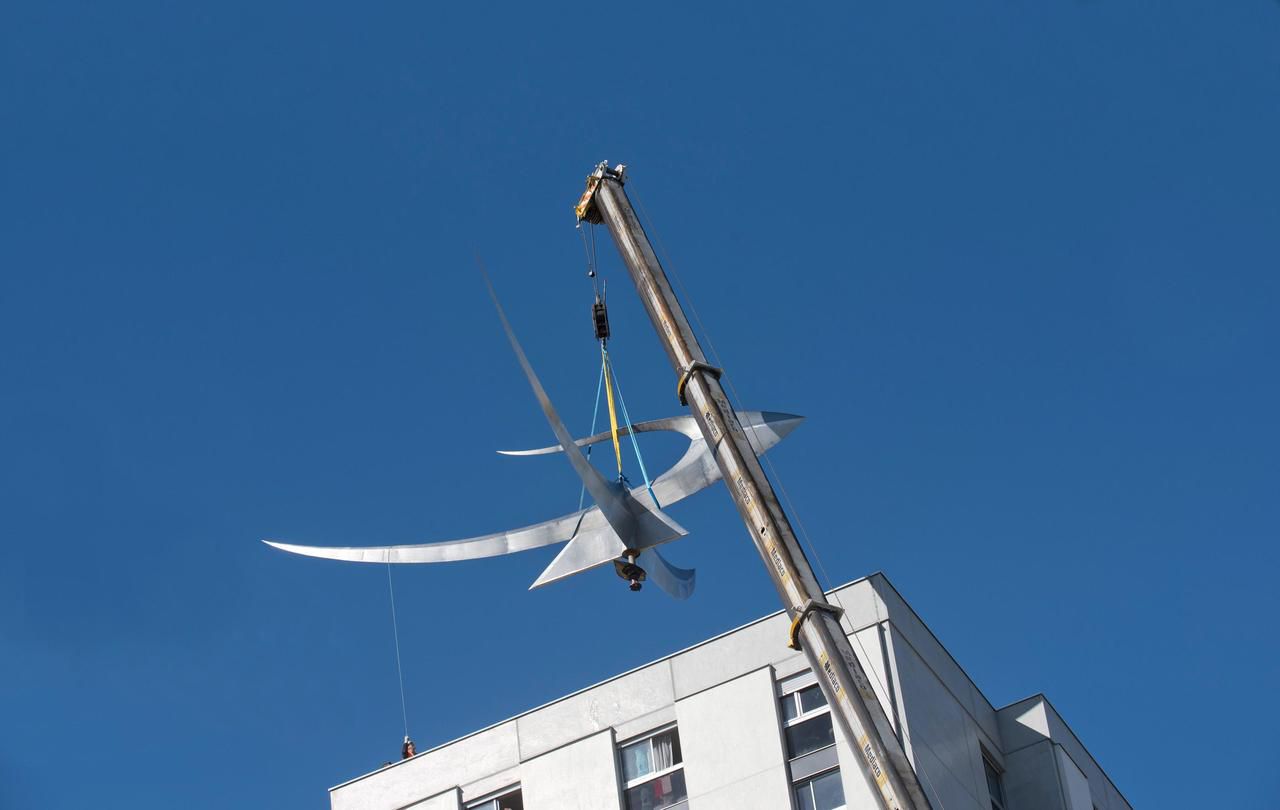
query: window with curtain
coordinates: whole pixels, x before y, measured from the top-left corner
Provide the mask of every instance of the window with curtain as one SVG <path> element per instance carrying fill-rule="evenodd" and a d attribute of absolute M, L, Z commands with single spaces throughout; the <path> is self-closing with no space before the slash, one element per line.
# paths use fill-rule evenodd
<path fill-rule="evenodd" d="M 687 794 L 682 765 L 683 761 L 677 729 L 673 727 L 620 747 L 620 755 L 624 784 L 624 793 L 627 810 L 662 810 L 687 807 Z"/>

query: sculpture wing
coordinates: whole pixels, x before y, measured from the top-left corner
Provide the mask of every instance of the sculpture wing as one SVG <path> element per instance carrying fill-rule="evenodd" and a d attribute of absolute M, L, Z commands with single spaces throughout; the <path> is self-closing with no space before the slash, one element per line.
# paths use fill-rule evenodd
<path fill-rule="evenodd" d="M 678 568 L 662 557 L 657 548 L 649 548 L 641 552 L 637 559 L 637 564 L 647 572 L 647 581 L 654 584 L 670 596 L 678 600 L 687 599 L 693 592 L 696 581 L 695 570 Z"/>
<path fill-rule="evenodd" d="M 624 547 L 616 536 L 587 538 L 610 528 L 609 524 L 596 506 L 589 509 L 520 528 L 466 539 L 421 544 L 353 547 L 322 547 L 292 544 L 273 540 L 264 541 L 276 548 L 305 556 L 356 562 L 435 563 L 497 556 L 544 546 L 577 538 L 586 541 L 563 559 L 559 557 L 534 586 L 543 585 L 584 569 L 580 567 L 589 558 L 594 561 L 607 552 L 610 538 L 616 545 L 618 555 Z M 653 482 L 654 492 L 662 505 L 674 503 L 720 480 L 719 470 L 692 417 L 680 416 L 635 424 L 635 431 L 672 430 L 692 439 L 689 448 L 677 463 Z M 774 412 L 739 412 L 739 417 L 760 453 L 773 446 L 797 427 L 804 417 Z M 511 455 L 533 455 L 560 452 L 560 445 L 535 450 L 507 452 Z M 579 447 L 605 440 L 611 434 L 604 433 L 573 442 Z M 648 497 L 641 486 L 631 490 L 632 496 L 642 501 Z M 591 549 L 582 559 L 576 556 Z"/>
<path fill-rule="evenodd" d="M 521 528 L 466 539 L 409 545 L 342 547 L 325 547 L 293 544 L 272 540 L 264 540 L 267 544 L 287 552 L 313 557 L 355 562 L 386 563 L 436 563 L 498 556 L 567 541 L 578 535 L 608 529 L 608 524 L 597 508 L 592 508 Z"/>

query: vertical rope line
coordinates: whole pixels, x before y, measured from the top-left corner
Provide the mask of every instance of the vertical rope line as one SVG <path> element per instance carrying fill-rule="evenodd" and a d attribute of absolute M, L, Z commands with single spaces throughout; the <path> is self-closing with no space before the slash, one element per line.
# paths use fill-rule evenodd
<path fill-rule="evenodd" d="M 581 236 L 584 247 L 588 272 L 594 271 L 594 263 L 591 246 L 589 245 L 586 231 L 581 226 L 579 222 L 578 230 Z M 591 240 L 594 241 L 594 235 Z"/>
<path fill-rule="evenodd" d="M 404 685 L 398 629 L 397 615 L 391 569 L 391 563 L 388 557 L 386 564 L 387 577 L 390 599 L 391 614 L 393 623 L 393 631 L 395 646 L 396 660 L 400 694 L 404 732 L 405 739 L 408 740 L 409 736 L 407 717 L 407 708 Z"/>
<path fill-rule="evenodd" d="M 601 394 L 604 382 L 605 366 L 602 360 L 602 364 L 597 389 L 590 432 L 588 433 L 588 437 L 595 436 Z M 578 505 L 578 511 L 581 512 L 585 502 L 585 483 L 580 488 L 580 493 Z M 591 452 L 594 445 L 587 445 L 585 453 L 586 459 L 590 460 Z M 565 453 L 569 452 L 568 448 L 562 448 Z"/>

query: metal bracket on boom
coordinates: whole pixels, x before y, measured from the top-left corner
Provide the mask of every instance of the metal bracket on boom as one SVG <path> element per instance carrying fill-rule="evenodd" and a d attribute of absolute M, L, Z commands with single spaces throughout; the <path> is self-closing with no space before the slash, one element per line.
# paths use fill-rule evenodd
<path fill-rule="evenodd" d="M 711 365 L 700 361 L 695 361 L 683 370 L 677 386 L 677 393 L 681 405 L 688 405 L 685 392 L 689 380 L 692 374 L 699 371 L 708 373 L 709 375 L 718 380 L 723 375 L 723 369 Z"/>
<path fill-rule="evenodd" d="M 828 613 L 838 620 L 844 614 L 841 609 L 827 603 L 821 603 L 810 598 L 793 619 L 790 626 L 788 646 L 796 651 L 801 650 L 801 645 L 799 639 L 799 632 L 803 623 L 808 616 L 814 612 L 819 611 Z"/>
<path fill-rule="evenodd" d="M 594 205 L 594 196 L 601 182 L 605 177 L 609 177 L 620 183 L 625 182 L 626 164 L 619 164 L 611 170 L 607 160 L 601 162 L 587 178 L 585 189 L 574 209 L 578 222 L 585 221 L 592 224 L 597 224 L 603 221 L 601 215 Z"/>

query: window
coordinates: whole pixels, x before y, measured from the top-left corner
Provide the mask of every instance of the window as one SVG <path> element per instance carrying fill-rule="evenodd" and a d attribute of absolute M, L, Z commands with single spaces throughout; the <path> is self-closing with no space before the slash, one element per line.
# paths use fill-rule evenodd
<path fill-rule="evenodd" d="M 836 769 L 824 773 L 819 776 L 795 785 L 794 790 L 798 810 L 838 810 L 845 807 L 840 771 Z"/>
<path fill-rule="evenodd" d="M 987 784 L 990 797 L 992 810 L 1005 810 L 1006 805 L 1002 782 L 1002 771 L 983 750 L 983 760 Z"/>
<path fill-rule="evenodd" d="M 467 810 L 524 810 L 521 791 L 519 787 L 505 789 L 497 794 L 480 801 L 466 805 Z"/>
<path fill-rule="evenodd" d="M 815 684 L 783 697 L 782 704 L 788 757 L 792 759 L 834 744 L 834 732 L 826 700 L 819 686 Z"/>
<path fill-rule="evenodd" d="M 840 775 L 831 714 L 825 697 L 811 673 L 805 673 L 780 684 L 780 705 L 791 781 L 797 810 L 843 810 L 845 803 Z"/>
<path fill-rule="evenodd" d="M 667 808 L 685 808 L 687 795 L 682 765 L 682 756 L 677 728 L 672 727 L 640 740 L 620 747 L 626 810 L 663 810 Z"/>

